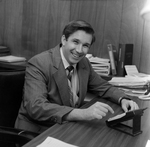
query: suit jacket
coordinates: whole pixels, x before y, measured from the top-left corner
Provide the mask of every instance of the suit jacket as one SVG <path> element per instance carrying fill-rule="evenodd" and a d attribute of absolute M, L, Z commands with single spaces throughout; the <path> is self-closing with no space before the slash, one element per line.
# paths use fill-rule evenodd
<path fill-rule="evenodd" d="M 58 123 L 63 123 L 63 116 L 73 110 L 74 108 L 71 107 L 70 102 L 68 83 L 66 72 L 61 58 L 60 51 L 60 47 L 59 45 L 54 48 L 39 54 L 30 59 L 27 66 L 26 71 L 24 89 L 24 94 L 23 99 L 15 126 L 17 128 L 38 132 L 41 132 L 49 127 L 53 124 Z M 92 68 L 90 63 L 85 56 L 77 65 L 77 69 L 79 80 L 79 97 L 78 108 L 82 105 L 87 92 L 87 90 L 99 95 L 100 97 L 109 98 L 114 102 L 118 103 L 118 99 L 124 95 L 124 93 L 120 91 L 116 88 L 112 86 L 106 81 L 96 74 Z"/>

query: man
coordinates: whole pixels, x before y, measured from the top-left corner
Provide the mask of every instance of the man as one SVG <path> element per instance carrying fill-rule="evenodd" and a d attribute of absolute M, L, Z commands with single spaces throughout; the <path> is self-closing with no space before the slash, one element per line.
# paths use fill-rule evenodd
<path fill-rule="evenodd" d="M 122 109 L 126 112 L 128 109 L 133 110 L 138 108 L 137 104 L 131 100 L 128 99 L 124 93 L 111 85 L 94 72 L 88 59 L 85 57 L 95 40 L 94 31 L 91 26 L 87 22 L 78 20 L 70 22 L 64 29 L 61 39 L 61 44 L 56 46 L 55 48 L 49 50 L 35 56 L 29 60 L 27 65 L 26 72 L 24 90 L 24 94 L 23 99 L 15 126 L 18 128 L 32 131 L 40 133 L 52 125 L 56 123 L 62 123 L 65 121 L 79 121 L 86 120 L 101 119 L 106 116 L 108 112 L 114 113 L 114 110 L 108 105 L 104 103 L 98 102 L 94 104 L 88 108 L 84 109 L 80 109 L 80 106 L 82 106 L 87 90 L 99 95 L 99 98 L 108 98 L 112 101 L 116 103 L 121 105 Z M 72 65 L 71 71 L 68 70 L 68 66 Z"/>

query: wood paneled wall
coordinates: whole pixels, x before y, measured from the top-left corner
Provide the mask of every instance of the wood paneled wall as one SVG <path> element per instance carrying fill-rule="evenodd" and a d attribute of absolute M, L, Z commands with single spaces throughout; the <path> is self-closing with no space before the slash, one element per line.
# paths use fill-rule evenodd
<path fill-rule="evenodd" d="M 117 48 L 119 43 L 133 43 L 134 45 L 133 63 L 137 66 L 140 72 L 148 73 L 150 74 L 150 47 L 150 22 L 145 21 L 139 16 L 140 11 L 145 4 L 145 0 L 0 0 L 0 45 L 5 45 L 10 47 L 12 54 L 20 56 L 25 56 L 28 60 L 34 55 L 57 45 L 60 41 L 61 34 L 64 27 L 70 20 L 77 19 L 82 19 L 88 21 L 92 25 L 95 30 L 96 34 L 96 41 L 92 47 L 89 53 L 91 53 L 95 56 L 97 56 L 105 58 L 109 58 L 106 44 L 110 43 L 114 44 Z"/>

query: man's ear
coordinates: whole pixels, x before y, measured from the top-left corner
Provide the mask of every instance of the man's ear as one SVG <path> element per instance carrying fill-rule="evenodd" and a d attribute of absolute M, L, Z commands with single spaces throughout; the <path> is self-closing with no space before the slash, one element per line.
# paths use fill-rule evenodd
<path fill-rule="evenodd" d="M 62 35 L 61 40 L 62 45 L 65 45 L 66 41 L 66 39 L 65 35 Z"/>

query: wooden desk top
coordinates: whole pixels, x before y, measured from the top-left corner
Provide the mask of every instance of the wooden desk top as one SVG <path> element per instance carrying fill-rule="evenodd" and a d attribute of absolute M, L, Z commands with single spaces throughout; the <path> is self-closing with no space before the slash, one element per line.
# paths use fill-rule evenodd
<path fill-rule="evenodd" d="M 141 118 L 141 126 L 142 134 L 139 135 L 134 137 L 121 132 L 108 127 L 107 127 L 105 122 L 108 118 L 113 116 L 119 114 L 123 113 L 123 112 L 119 106 L 111 102 L 101 99 L 100 101 L 104 102 L 108 104 L 114 109 L 115 113 L 115 114 L 112 115 L 110 112 L 104 119 L 100 120 L 97 120 L 81 122 L 72 122 L 66 123 L 61 125 L 57 124 L 47 130 L 25 145 L 22 147 L 34 147 L 41 143 L 49 136 L 56 138 L 68 143 L 81 147 L 145 147 L 148 140 L 150 140 L 150 101 L 146 101 L 136 100 L 139 105 L 140 108 L 143 108 L 148 107 L 148 109 L 144 111 L 144 113 L 142 117 Z M 87 107 L 98 100 L 100 100 L 96 98 L 89 103 L 88 103 L 86 107 Z M 131 120 L 126 123 L 131 124 Z"/>

